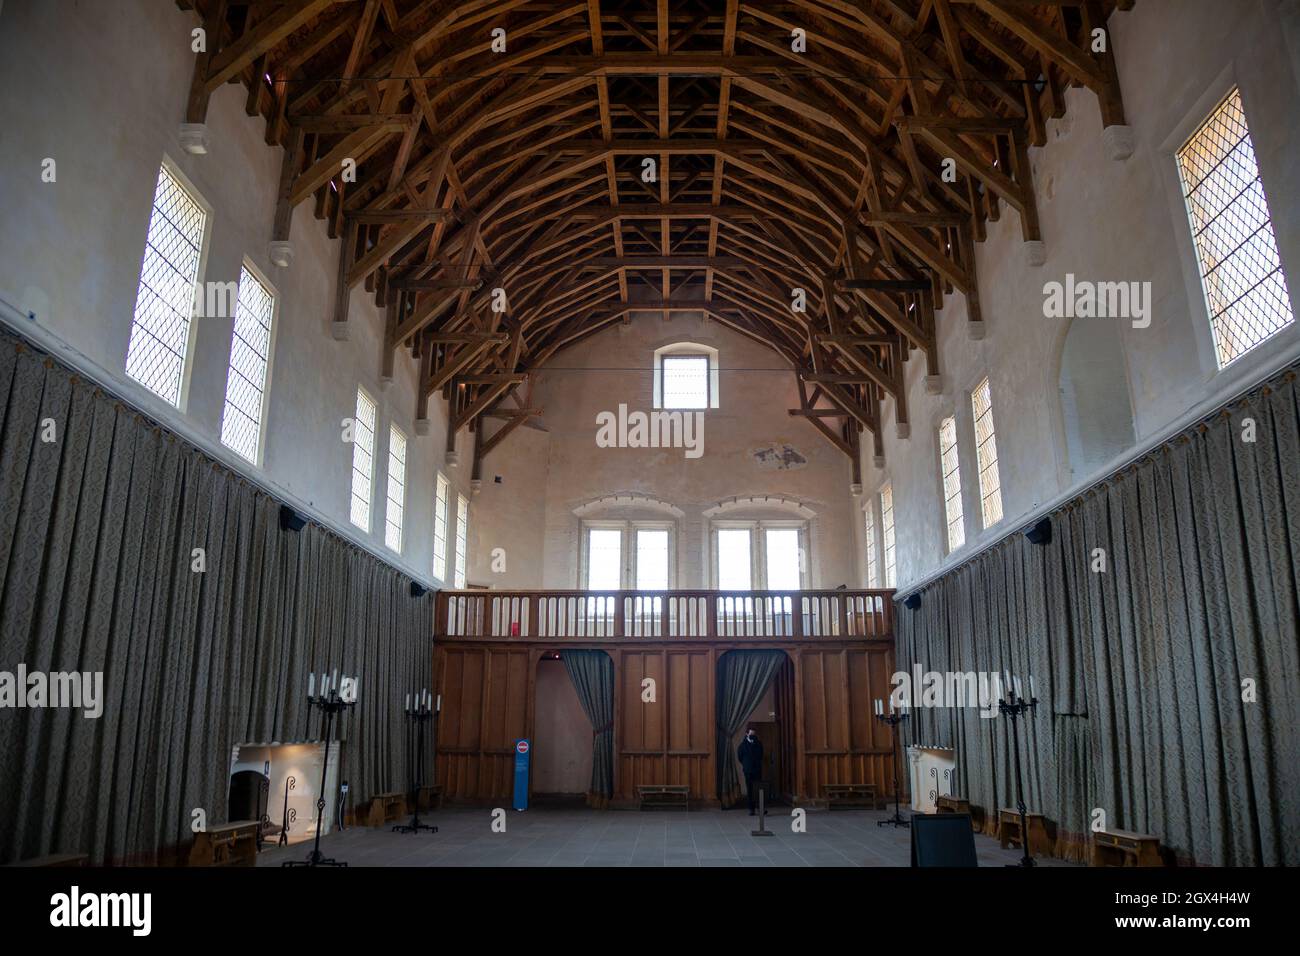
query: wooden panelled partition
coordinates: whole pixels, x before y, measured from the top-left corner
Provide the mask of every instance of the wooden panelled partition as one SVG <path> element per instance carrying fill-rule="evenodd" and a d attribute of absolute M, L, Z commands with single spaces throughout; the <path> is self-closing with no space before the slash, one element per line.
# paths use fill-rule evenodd
<path fill-rule="evenodd" d="M 536 673 L 541 658 L 567 648 L 601 648 L 614 664 L 615 805 L 633 804 L 639 784 L 687 784 L 694 803 L 717 801 L 717 663 L 729 649 L 780 648 L 791 658 L 777 681 L 776 698 L 783 725 L 784 786 L 798 801 L 817 802 L 829 783 L 874 783 L 880 793 L 893 793 L 892 737 L 873 716 L 872 701 L 888 697 L 894 656 L 892 591 L 756 592 L 677 591 L 645 593 L 443 591 L 436 597 L 434 675 L 442 707 L 436 727 L 436 775 L 447 799 L 466 803 L 509 800 L 513 787 L 514 741 L 533 736 Z"/>

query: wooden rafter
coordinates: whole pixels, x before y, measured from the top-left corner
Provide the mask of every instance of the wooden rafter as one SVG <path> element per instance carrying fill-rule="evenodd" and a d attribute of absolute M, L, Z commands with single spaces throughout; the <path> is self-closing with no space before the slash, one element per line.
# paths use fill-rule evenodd
<path fill-rule="evenodd" d="M 420 362 L 420 416 L 438 391 L 450 398 L 452 428 L 474 427 L 480 458 L 539 413 L 502 404 L 528 372 L 592 333 L 640 315 L 699 313 L 772 348 L 801 376 L 801 408 L 792 410 L 853 458 L 867 428 L 880 455 L 880 398 L 892 395 L 898 424 L 907 424 L 902 364 L 919 348 L 929 375 L 938 375 L 936 316 L 946 294 L 962 293 L 972 323 L 980 317 L 974 250 L 1002 200 L 1020 218 L 1025 240 L 1039 238 L 1028 148 L 1044 143 L 1044 122 L 1064 110 L 1063 87 L 1073 82 L 1097 93 L 1106 125 L 1124 122 L 1113 52 L 1094 53 L 1088 38 L 1130 0 L 792 0 L 780 5 L 748 0 L 297 0 L 293 3 L 181 0 L 206 30 L 208 49 L 197 56 L 185 118 L 201 123 L 212 91 L 229 80 L 249 85 L 248 109 L 267 118 L 267 140 L 285 148 L 271 238 L 288 241 L 294 206 L 309 200 L 340 242 L 334 331 L 345 331 L 350 297 L 363 284 L 382 307 L 385 375 L 403 350 Z M 480 417 L 502 415 L 506 423 L 485 437 Z M 803 29 L 808 50 L 792 50 L 788 33 Z M 493 46 L 496 27 L 505 29 L 504 51 Z M 946 158 L 954 162 L 959 179 L 944 175 Z"/>

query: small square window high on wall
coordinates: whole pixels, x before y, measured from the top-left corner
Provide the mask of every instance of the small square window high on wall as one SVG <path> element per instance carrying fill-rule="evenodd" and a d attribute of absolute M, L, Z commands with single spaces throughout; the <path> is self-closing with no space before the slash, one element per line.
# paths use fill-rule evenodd
<path fill-rule="evenodd" d="M 1295 321 L 1260 173 L 1239 90 L 1234 89 L 1178 152 L 1177 158 L 1191 229 L 1196 246 L 1202 285 L 1212 329 L 1218 366 L 1224 367 Z"/>
<path fill-rule="evenodd" d="M 662 360 L 662 394 L 663 398 L 662 407 L 666 409 L 706 409 L 710 406 L 709 383 L 709 358 L 703 355 L 665 355 Z"/>

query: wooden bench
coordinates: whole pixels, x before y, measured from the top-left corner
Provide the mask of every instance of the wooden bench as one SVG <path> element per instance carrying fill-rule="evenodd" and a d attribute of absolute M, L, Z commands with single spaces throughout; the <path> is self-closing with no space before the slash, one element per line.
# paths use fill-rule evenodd
<path fill-rule="evenodd" d="M 825 784 L 823 789 L 826 796 L 828 809 L 876 809 L 878 805 L 876 790 L 875 786 L 871 784 Z"/>
<path fill-rule="evenodd" d="M 1005 849 L 1009 846 L 1021 847 L 1023 838 L 1021 831 L 1021 819 L 1019 810 L 1003 808 L 999 810 L 998 827 L 998 837 L 1001 847 Z M 1025 816 L 1029 834 L 1029 852 L 1033 855 L 1049 855 L 1053 849 L 1047 830 L 1046 819 L 1042 814 L 1027 812 Z"/>
<path fill-rule="evenodd" d="M 1115 829 L 1098 831 L 1093 834 L 1091 865 L 1097 867 L 1158 867 L 1164 865 L 1160 853 L 1160 841 L 1156 836 Z"/>
<path fill-rule="evenodd" d="M 935 813 L 966 813 L 973 819 L 975 814 L 971 814 L 971 801 L 964 797 L 940 796 L 935 798 Z"/>
<path fill-rule="evenodd" d="M 653 809 L 689 809 L 689 787 L 685 785 L 642 785 L 636 787 L 640 810 Z"/>
<path fill-rule="evenodd" d="M 407 814 L 407 798 L 405 794 L 398 792 L 374 794 L 370 801 L 368 814 L 365 825 L 371 827 L 380 827 L 399 820 L 403 821 Z"/>
<path fill-rule="evenodd" d="M 196 834 L 189 858 L 189 866 L 254 866 L 257 854 L 257 838 L 260 821 L 238 821 L 211 827 Z"/>

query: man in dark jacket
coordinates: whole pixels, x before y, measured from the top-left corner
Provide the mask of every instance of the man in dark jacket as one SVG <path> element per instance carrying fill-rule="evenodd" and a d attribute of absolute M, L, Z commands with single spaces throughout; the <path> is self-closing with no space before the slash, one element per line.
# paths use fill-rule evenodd
<path fill-rule="evenodd" d="M 763 761 L 763 747 L 751 726 L 739 746 L 737 754 L 744 775 L 750 815 L 754 815 L 757 797 L 757 788 L 762 775 Z"/>

